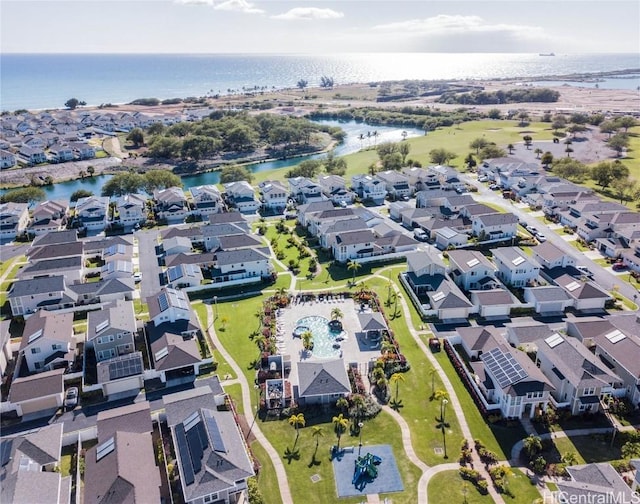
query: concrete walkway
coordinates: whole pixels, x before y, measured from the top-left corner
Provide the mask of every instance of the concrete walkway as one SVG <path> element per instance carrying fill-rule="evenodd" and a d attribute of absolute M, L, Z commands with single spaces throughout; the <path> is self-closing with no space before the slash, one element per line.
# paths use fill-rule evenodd
<path fill-rule="evenodd" d="M 213 323 L 209 326 L 209 321 L 214 321 L 212 305 L 206 305 L 207 313 L 207 320 L 205 326 L 210 328 L 204 332 L 209 336 L 211 342 L 224 358 L 234 371 L 241 386 L 242 392 L 243 408 L 248 422 L 250 414 L 254 411 L 251 402 L 251 393 L 249 385 L 242 370 L 226 350 L 219 340 L 215 331 Z M 257 422 L 253 422 L 252 428 L 252 432 L 256 439 L 264 448 L 267 452 L 273 464 L 278 481 L 282 502 L 288 504 L 293 502 L 288 481 L 286 472 L 280 455 L 270 443 L 261 431 Z"/>

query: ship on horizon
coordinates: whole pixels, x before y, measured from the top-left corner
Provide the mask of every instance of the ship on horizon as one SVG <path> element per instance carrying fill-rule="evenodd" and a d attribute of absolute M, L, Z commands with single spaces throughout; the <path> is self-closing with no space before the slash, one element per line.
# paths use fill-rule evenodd
<path fill-rule="evenodd" d="M 555 56 L 555 53 L 554 52 L 551 52 L 547 53 L 539 53 L 539 56 Z"/>

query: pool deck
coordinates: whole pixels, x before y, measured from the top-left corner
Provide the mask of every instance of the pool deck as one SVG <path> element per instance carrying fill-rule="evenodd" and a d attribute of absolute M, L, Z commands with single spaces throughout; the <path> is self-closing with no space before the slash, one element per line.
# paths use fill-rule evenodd
<path fill-rule="evenodd" d="M 327 359 L 320 359 L 304 351 L 301 338 L 293 336 L 293 332 L 297 325 L 297 321 L 303 318 L 311 316 L 320 316 L 330 320 L 333 308 L 339 308 L 344 315 L 341 321 L 347 334 L 346 339 L 340 343 L 345 364 L 358 363 L 362 373 L 366 368 L 366 364 L 370 361 L 377 359 L 380 355 L 380 348 L 364 338 L 357 314 L 367 312 L 370 308 L 360 313 L 360 306 L 355 304 L 352 299 L 341 299 L 343 300 L 316 301 L 293 304 L 286 308 L 280 310 L 277 320 L 279 345 L 278 352 L 282 354 L 291 356 L 292 368 L 289 377 L 292 385 L 297 385 L 297 363 L 301 361 L 316 360 L 329 360 Z M 367 377 L 365 372 L 363 378 Z M 335 358 L 340 358 L 337 354 Z"/>

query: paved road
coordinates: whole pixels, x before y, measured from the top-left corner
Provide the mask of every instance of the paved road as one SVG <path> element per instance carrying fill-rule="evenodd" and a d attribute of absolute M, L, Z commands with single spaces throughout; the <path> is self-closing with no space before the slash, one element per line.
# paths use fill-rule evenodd
<path fill-rule="evenodd" d="M 24 255 L 31 244 L 30 243 L 24 244 L 18 244 L 11 242 L 13 243 L 5 244 L 0 246 L 0 261 L 7 261 L 17 256 Z"/>
<path fill-rule="evenodd" d="M 138 241 L 139 257 L 139 267 L 142 274 L 141 287 L 141 298 L 143 301 L 147 298 L 157 293 L 161 289 L 160 278 L 161 269 L 158 264 L 156 254 L 157 237 L 159 232 L 156 228 L 151 230 L 144 230 L 138 231 L 134 234 Z"/>

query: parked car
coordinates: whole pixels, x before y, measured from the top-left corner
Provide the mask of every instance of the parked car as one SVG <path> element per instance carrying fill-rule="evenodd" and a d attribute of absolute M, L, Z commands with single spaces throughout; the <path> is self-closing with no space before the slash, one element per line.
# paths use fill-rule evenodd
<path fill-rule="evenodd" d="M 65 408 L 71 409 L 75 407 L 78 403 L 78 395 L 79 389 L 76 387 L 69 387 L 66 392 L 65 396 L 64 403 Z"/>
<path fill-rule="evenodd" d="M 488 181 L 488 178 L 485 176 L 481 176 L 477 178 L 479 182 L 484 182 Z"/>
<path fill-rule="evenodd" d="M 525 226 L 525 227 L 531 234 L 536 235 L 538 232 L 537 228 L 535 226 L 527 225 L 529 226 Z"/>
<path fill-rule="evenodd" d="M 426 241 L 428 236 L 426 232 L 422 229 L 418 228 L 414 230 L 414 238 L 420 241 Z"/>
<path fill-rule="evenodd" d="M 135 283 L 139 283 L 141 281 L 142 277 L 142 272 L 135 272 L 133 275 L 133 276 Z"/>
<path fill-rule="evenodd" d="M 628 267 L 624 263 L 620 262 L 617 262 L 613 264 L 612 269 L 615 271 L 623 271 L 627 269 Z"/>
<path fill-rule="evenodd" d="M 591 278 L 593 277 L 593 273 L 585 266 L 583 266 L 579 265 L 578 267 L 577 265 L 578 272 L 579 270 L 581 274 L 589 278 Z"/>
<path fill-rule="evenodd" d="M 492 190 L 499 190 L 500 188 L 500 186 L 499 185 L 494 183 L 494 184 L 489 185 L 489 188 Z"/>
<path fill-rule="evenodd" d="M 535 236 L 539 242 L 543 242 L 547 239 L 545 235 L 541 233 L 536 233 Z"/>

